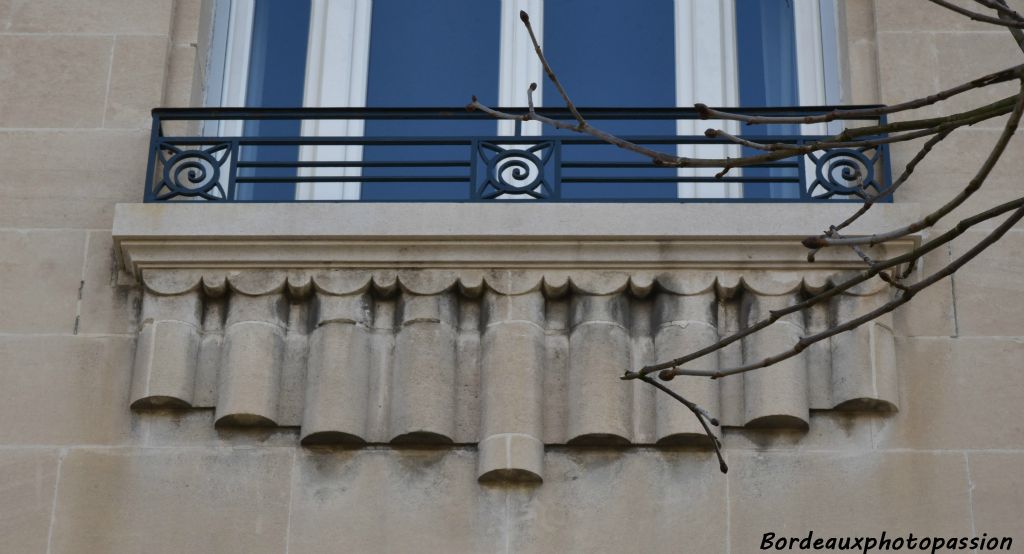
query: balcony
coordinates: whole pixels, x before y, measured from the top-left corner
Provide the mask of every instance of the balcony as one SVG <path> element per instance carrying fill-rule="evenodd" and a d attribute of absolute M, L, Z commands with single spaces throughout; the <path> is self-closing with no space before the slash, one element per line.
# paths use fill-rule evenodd
<path fill-rule="evenodd" d="M 834 150 L 714 176 L 715 169 L 656 167 L 648 159 L 578 134 L 553 134 L 527 123 L 498 123 L 483 114 L 454 109 L 374 109 L 155 109 L 145 204 L 118 204 L 112 234 L 123 281 L 140 285 L 142 307 L 133 373 L 132 406 L 138 410 L 207 410 L 217 426 L 293 427 L 304 445 L 478 445 L 480 481 L 538 482 L 544 478 L 544 448 L 594 445 L 710 448 L 704 430 L 667 398 L 617 379 L 625 368 L 672 357 L 685 348 L 714 341 L 863 267 L 853 252 L 829 248 L 810 263 L 799 240 L 850 214 L 860 196 L 888 195 L 888 151 Z M 687 396 L 716 414 L 724 426 L 784 434 L 809 428 L 811 411 L 893 411 L 899 408 L 894 322 L 890 315 L 838 340 L 808 349 L 763 380 L 758 373 L 685 383 Z M 585 109 L 593 123 L 637 142 L 692 156 L 742 156 L 742 147 L 699 134 L 707 127 L 729 127 L 724 123 L 700 120 L 694 109 Z M 828 325 L 886 303 L 889 289 L 882 286 L 847 291 L 806 316 L 794 317 L 728 351 L 721 364 L 767 356 Z M 886 202 L 848 228 L 850 236 L 918 215 L 914 204 Z M 741 136 L 760 141 L 807 143 L 835 129 L 777 125 Z M 918 244 L 914 236 L 866 249 L 879 259 L 902 254 Z M 811 115 L 830 108 L 741 110 L 748 114 Z M 543 110 L 549 117 L 568 118 L 565 110 Z"/>
<path fill-rule="evenodd" d="M 479 202 L 522 199 L 552 202 L 844 202 L 884 194 L 891 180 L 888 148 L 836 149 L 750 167 L 717 177 L 714 169 L 658 167 L 646 158 L 581 134 L 540 128 L 536 122 L 497 122 L 487 114 L 456 108 L 162 108 L 154 110 L 144 202 L 208 201 L 217 202 Z M 707 127 L 728 128 L 729 122 L 703 121 L 692 108 L 580 108 L 593 124 L 638 144 L 669 152 L 704 157 L 737 157 L 754 152 L 726 140 L 700 134 Z M 807 144 L 835 134 L 839 128 L 821 124 L 748 126 L 733 133 L 755 142 Z M 770 116 L 807 116 L 829 112 L 836 107 L 726 108 L 735 113 Z M 536 112 L 557 119 L 572 119 L 568 110 L 540 108 Z M 513 114 L 525 114 L 525 108 L 498 108 Z M 885 122 L 876 118 L 864 118 L 865 126 Z"/>

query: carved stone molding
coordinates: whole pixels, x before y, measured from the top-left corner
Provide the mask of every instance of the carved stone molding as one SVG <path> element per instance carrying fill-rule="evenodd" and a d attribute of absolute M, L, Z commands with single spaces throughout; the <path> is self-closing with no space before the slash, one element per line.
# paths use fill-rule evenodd
<path fill-rule="evenodd" d="M 113 231 L 125 273 L 144 289 L 131 397 L 133 407 L 215 408 L 217 425 L 269 425 L 299 427 L 302 444 L 479 444 L 480 480 L 542 480 L 544 445 L 705 445 L 706 438 L 687 412 L 643 383 L 618 380 L 624 369 L 678 355 L 740 328 L 768 312 L 826 287 L 862 262 L 838 250 L 810 265 L 796 239 L 840 218 L 840 206 L 704 205 L 501 205 L 327 205 L 185 206 L 120 205 Z M 811 410 L 895 410 L 897 406 L 895 347 L 890 317 L 881 319 L 766 370 L 717 380 L 682 378 L 669 383 L 720 417 L 724 426 L 805 429 Z M 794 314 L 701 364 L 711 367 L 755 359 L 785 349 L 801 336 L 887 301 L 889 289 L 876 285 L 856 288 L 805 314 Z M 911 217 L 905 206 L 879 206 L 876 217 Z M 788 233 L 781 235 L 740 232 L 752 223 Z M 906 241 L 887 245 L 889 256 L 913 245 Z M 688 227 L 688 217 L 707 226 Z"/>

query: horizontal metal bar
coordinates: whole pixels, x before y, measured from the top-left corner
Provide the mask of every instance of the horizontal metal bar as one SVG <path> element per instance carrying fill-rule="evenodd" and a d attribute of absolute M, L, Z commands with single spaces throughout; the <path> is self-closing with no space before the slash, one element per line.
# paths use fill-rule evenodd
<path fill-rule="evenodd" d="M 627 169 L 660 169 L 658 170 L 675 169 L 671 166 L 667 166 L 657 165 L 652 162 L 599 162 L 595 161 L 577 162 L 567 162 L 562 162 L 562 167 L 566 169 L 577 168 L 607 168 L 614 169 L 618 168 Z M 768 168 L 795 168 L 799 167 L 799 162 L 768 162 L 770 163 L 759 164 L 743 167 Z"/>
<path fill-rule="evenodd" d="M 341 162 L 319 161 L 315 162 L 309 161 L 296 161 L 292 162 L 280 161 L 238 161 L 238 168 L 335 168 L 352 167 L 367 168 L 390 167 L 469 167 L 471 162 L 449 160 L 447 161 L 429 161 L 361 162 L 349 161 Z"/>
<path fill-rule="evenodd" d="M 163 120 L 269 120 L 292 119 L 302 120 L 315 119 L 401 119 L 412 120 L 435 119 L 462 120 L 493 120 L 492 116 L 479 111 L 467 111 L 464 106 L 452 107 L 386 108 L 219 108 L 156 108 L 151 111 L 154 116 Z M 698 110 L 690 107 L 577 107 L 586 118 L 595 120 L 634 119 L 681 119 L 686 120 L 701 119 Z M 717 107 L 713 109 L 737 114 L 792 117 L 827 113 L 835 110 L 870 109 L 882 107 L 881 105 L 858 105 L 848 106 L 826 105 L 822 106 L 781 107 Z M 557 119 L 573 119 L 571 112 L 565 108 L 537 108 L 535 113 Z M 497 107 L 493 109 L 516 115 L 528 114 L 528 107 Z M 856 119 L 876 120 L 875 115 Z"/>
<path fill-rule="evenodd" d="M 725 176 L 721 178 L 713 177 L 682 176 L 670 177 L 572 177 L 562 176 L 562 183 L 730 183 L 734 182 L 751 183 L 799 183 L 799 179 L 795 176 L 789 177 L 731 177 Z"/>
<path fill-rule="evenodd" d="M 303 176 L 295 177 L 291 176 L 285 177 L 244 177 L 240 176 L 236 178 L 236 183 L 276 183 L 287 184 L 307 182 L 313 183 L 328 182 L 378 182 L 382 183 L 397 182 L 417 183 L 424 182 L 463 183 L 468 182 L 469 175 L 460 176 L 338 176 Z"/>
<path fill-rule="evenodd" d="M 810 203 L 806 199 L 798 198 L 665 198 L 622 197 L 618 198 L 546 198 L 542 200 L 533 200 L 461 199 L 430 199 L 358 200 L 292 200 L 288 203 L 361 203 L 366 204 L 417 203 L 455 203 L 459 204 L 509 202 L 525 202 L 536 201 L 550 203 L 631 203 L 635 204 L 690 203 L 787 203 L 791 204 L 804 203 Z M 258 204 L 281 203 L 281 200 L 222 200 L 214 203 Z M 825 200 L 812 200 L 811 203 L 839 203 L 860 204 L 864 203 L 859 199 L 849 199 L 836 198 Z M 190 202 L 195 200 L 185 199 L 168 199 L 160 203 Z"/>
<path fill-rule="evenodd" d="M 161 142 L 173 145 L 213 145 L 236 141 L 242 146 L 302 146 L 347 145 L 412 146 L 469 146 L 474 141 L 502 144 L 533 145 L 558 139 L 564 146 L 597 145 L 618 148 L 600 139 L 581 135 L 564 136 L 542 136 L 528 137 L 490 136 L 342 136 L 300 136 L 296 137 L 274 136 L 244 137 L 186 137 L 178 136 L 163 138 Z M 702 135 L 680 136 L 634 135 L 624 135 L 619 137 L 638 144 L 651 145 L 710 144 L 729 145 L 734 143 L 725 139 L 706 138 Z M 795 135 L 743 136 L 739 138 L 766 143 L 795 144 L 799 142 L 814 142 L 827 136 Z"/>

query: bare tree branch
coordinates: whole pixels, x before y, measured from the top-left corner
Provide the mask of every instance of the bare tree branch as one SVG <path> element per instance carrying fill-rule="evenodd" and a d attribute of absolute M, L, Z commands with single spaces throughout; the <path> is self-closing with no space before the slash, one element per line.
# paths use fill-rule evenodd
<path fill-rule="evenodd" d="M 721 443 L 708 426 L 708 422 L 715 426 L 719 426 L 719 421 L 711 416 L 703 409 L 683 397 L 665 385 L 656 381 L 650 377 L 642 376 L 638 378 L 645 382 L 664 392 L 687 407 L 694 415 L 700 423 L 713 447 L 718 459 L 720 466 L 720 470 L 723 474 L 728 472 L 728 467 L 721 452 Z"/>
<path fill-rule="evenodd" d="M 1004 1 L 998 0 L 973 0 L 977 3 L 999 12 L 1000 16 L 1005 16 L 1011 20 L 1020 21 L 1024 22 L 1024 16 L 1022 16 L 1017 12 L 1009 7 Z"/>
<path fill-rule="evenodd" d="M 1024 27 L 1024 21 L 1016 21 L 1012 18 L 1002 19 L 1004 18 L 990 16 L 969 10 L 945 0 L 928 0 L 931 2 L 938 5 L 966 16 L 971 19 L 996 25 L 1020 29 Z"/>
<path fill-rule="evenodd" d="M 801 124 L 824 123 L 839 120 L 852 120 L 878 117 L 929 106 L 968 91 L 1019 78 L 1024 70 L 1024 65 L 1017 65 L 973 80 L 929 96 L 893 105 L 874 108 L 838 109 L 819 115 L 790 117 L 782 116 L 755 116 L 724 111 L 711 108 L 702 103 L 694 104 L 702 119 L 714 119 L 739 121 L 748 124 Z"/>
<path fill-rule="evenodd" d="M 955 227 L 933 239 L 926 242 L 912 251 L 886 260 L 875 262 L 870 268 L 811 297 L 787 307 L 769 312 L 769 317 L 761 320 L 704 348 L 671 360 L 646 366 L 637 371 L 626 371 L 621 379 L 627 380 L 634 379 L 661 371 L 660 377 L 670 379 L 676 375 L 685 375 L 718 378 L 727 375 L 721 370 L 678 370 L 677 367 L 718 351 L 733 343 L 765 328 L 787 315 L 799 312 L 832 298 L 876 276 L 884 270 L 894 268 L 917 260 L 932 251 L 958 237 L 975 225 L 1024 206 L 1024 198 L 1019 198 L 960 221 Z"/>
<path fill-rule="evenodd" d="M 770 366 L 799 354 L 810 345 L 838 334 L 852 330 L 887 313 L 908 302 L 921 290 L 952 274 L 995 242 L 1024 217 L 1024 197 L 999 207 L 999 211 L 991 218 L 1016 208 L 1012 215 L 966 253 L 930 276 L 911 286 L 905 287 L 899 296 L 880 307 L 851 320 L 831 327 L 819 333 L 801 338 L 791 349 L 749 364 L 713 371 L 678 369 L 665 369 L 658 374 L 661 379 L 668 379 L 682 375 L 710 377 L 714 379 L 746 372 Z M 971 226 L 966 225 L 960 232 L 964 231 Z"/>

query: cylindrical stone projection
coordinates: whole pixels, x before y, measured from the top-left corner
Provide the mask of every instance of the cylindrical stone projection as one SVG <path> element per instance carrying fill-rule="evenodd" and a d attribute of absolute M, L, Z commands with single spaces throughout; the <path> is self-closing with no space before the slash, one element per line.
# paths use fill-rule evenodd
<path fill-rule="evenodd" d="M 389 433 L 392 443 L 446 444 L 453 442 L 455 424 L 456 326 L 456 300 L 451 292 L 431 295 L 403 294 L 400 304 L 400 326 L 395 341 L 395 355 L 391 382 L 392 388 Z"/>
<path fill-rule="evenodd" d="M 667 292 L 660 293 L 655 300 L 655 351 L 657 361 L 667 361 L 712 344 L 718 339 L 716 326 L 717 306 L 713 290 L 703 293 L 692 295 L 679 295 Z M 705 444 L 709 441 L 703 428 L 692 412 L 667 394 L 658 393 L 655 400 L 656 416 L 656 441 L 660 444 Z M 677 377 L 671 381 L 663 383 L 682 396 L 713 414 L 719 414 L 719 397 L 718 382 L 709 378 L 693 377 Z M 713 354 L 685 364 L 688 369 L 717 370 L 718 356 Z"/>
<path fill-rule="evenodd" d="M 568 443 L 575 444 L 623 445 L 632 442 L 632 387 L 626 386 L 619 378 L 630 365 L 630 342 L 627 329 L 628 307 L 627 299 L 623 294 L 595 295 L 577 293 L 571 298 L 568 393 L 569 399 L 568 422 Z"/>
<path fill-rule="evenodd" d="M 281 365 L 284 348 L 284 336 L 286 328 L 287 302 L 281 293 L 253 296 L 237 293 L 230 296 L 221 369 L 218 381 L 218 399 L 216 409 L 216 424 L 227 425 L 263 426 L 276 424 Z"/>
<path fill-rule="evenodd" d="M 481 481 L 540 481 L 542 477 L 543 447 L 543 372 L 545 353 L 545 334 L 544 327 L 545 305 L 543 296 L 538 290 L 511 297 L 487 291 L 483 301 L 483 318 L 481 395 L 482 415 L 478 468 L 478 476 Z"/>
<path fill-rule="evenodd" d="M 367 423 L 369 386 L 371 369 L 371 335 L 370 328 L 372 301 L 367 293 L 339 296 L 318 293 L 315 299 L 315 328 L 310 335 L 305 398 L 301 435 L 304 444 L 361 443 L 365 441 Z"/>
<path fill-rule="evenodd" d="M 201 303 L 199 290 L 194 290 L 179 294 L 166 296 L 145 292 L 143 297 L 142 324 L 136 345 L 131 394 L 132 408 L 139 408 L 172 406 L 187 407 L 193 405 L 197 362 L 200 341 Z"/>
<path fill-rule="evenodd" d="M 749 427 L 793 428 L 806 429 L 809 421 L 806 356 L 802 353 L 768 367 L 748 372 L 744 374 L 744 424 Z M 752 363 L 792 348 L 805 332 L 801 313 L 795 313 L 783 317 L 768 327 L 743 339 L 744 363 Z M 747 321 L 751 324 L 769 316 L 769 310 L 777 310 L 799 302 L 798 294 L 760 295 L 749 293 L 743 298 L 747 305 Z"/>
<path fill-rule="evenodd" d="M 832 365 L 831 391 L 834 409 L 862 410 L 866 409 L 887 411 L 898 409 L 898 391 L 895 355 L 895 343 L 890 313 L 848 332 L 830 338 Z M 838 295 L 833 301 L 836 323 L 848 321 L 877 308 L 888 301 L 888 289 L 882 292 L 864 296 L 849 294 Z"/>

